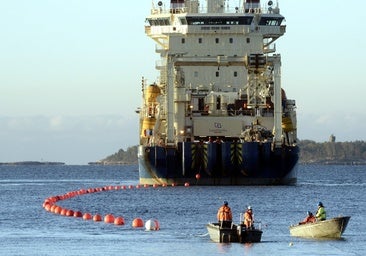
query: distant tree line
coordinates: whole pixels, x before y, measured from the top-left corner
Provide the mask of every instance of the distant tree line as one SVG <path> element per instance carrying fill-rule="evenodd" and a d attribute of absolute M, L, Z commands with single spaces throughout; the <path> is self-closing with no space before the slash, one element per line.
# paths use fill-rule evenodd
<path fill-rule="evenodd" d="M 300 150 L 300 163 L 309 164 L 313 163 L 330 164 L 366 164 L 366 141 L 342 142 L 323 142 L 321 143 L 310 140 L 303 140 L 298 143 Z M 137 164 L 137 146 L 132 146 L 126 150 L 121 149 L 117 152 L 97 162 L 99 164 Z"/>
<path fill-rule="evenodd" d="M 337 164 L 366 164 L 366 141 L 342 142 L 326 142 L 318 143 L 314 141 L 308 140 L 303 140 L 299 142 L 300 152 L 300 163 L 314 163 Z"/>
<path fill-rule="evenodd" d="M 137 164 L 137 146 L 131 146 L 133 147 L 128 147 L 126 151 L 122 149 L 121 148 L 118 152 L 111 155 L 103 159 L 96 163 L 109 164 Z"/>

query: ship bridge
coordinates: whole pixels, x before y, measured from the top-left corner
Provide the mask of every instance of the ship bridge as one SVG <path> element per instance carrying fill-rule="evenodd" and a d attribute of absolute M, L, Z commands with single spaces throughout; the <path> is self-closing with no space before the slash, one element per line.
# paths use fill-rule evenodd
<path fill-rule="evenodd" d="M 236 34 L 241 35 L 258 34 L 265 40 L 264 47 L 268 52 L 274 52 L 274 50 L 269 50 L 269 46 L 286 32 L 286 25 L 283 24 L 284 18 L 279 12 L 279 8 L 270 7 L 274 4 L 269 1 L 266 7 L 260 9 L 259 2 L 255 4 L 256 1 L 246 1 L 243 6 L 232 8 L 224 6 L 224 0 L 217 0 L 209 1 L 210 4 L 199 8 L 199 1 L 177 0 L 172 0 L 170 7 L 166 8 L 160 0 L 158 6 L 152 8 L 151 14 L 146 20 L 145 33 L 159 44 L 164 49 L 168 49 L 166 42 L 169 36 L 177 35 L 202 34 Z M 223 8 L 216 9 L 212 6 L 223 6 Z"/>

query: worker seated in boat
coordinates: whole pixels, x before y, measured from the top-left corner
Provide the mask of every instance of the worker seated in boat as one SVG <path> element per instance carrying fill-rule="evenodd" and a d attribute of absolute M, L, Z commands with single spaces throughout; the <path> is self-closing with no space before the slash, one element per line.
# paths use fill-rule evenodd
<path fill-rule="evenodd" d="M 232 222 L 232 213 L 227 201 L 224 201 L 224 203 L 218 210 L 217 215 L 217 219 L 219 222 L 220 227 L 229 227 L 230 229 Z"/>
<path fill-rule="evenodd" d="M 307 216 L 303 221 L 299 222 L 299 225 L 308 223 L 312 223 L 316 222 L 316 219 L 312 212 L 308 211 L 307 214 Z"/>
<path fill-rule="evenodd" d="M 317 220 L 320 221 L 326 220 L 326 212 L 324 207 L 322 203 L 323 202 L 319 202 L 318 204 L 318 208 L 316 214 L 316 216 L 315 214 Z"/>
<path fill-rule="evenodd" d="M 244 224 L 247 229 L 253 229 L 254 227 L 253 225 L 254 221 L 253 212 L 251 206 L 248 206 L 247 209 L 244 214 Z"/>

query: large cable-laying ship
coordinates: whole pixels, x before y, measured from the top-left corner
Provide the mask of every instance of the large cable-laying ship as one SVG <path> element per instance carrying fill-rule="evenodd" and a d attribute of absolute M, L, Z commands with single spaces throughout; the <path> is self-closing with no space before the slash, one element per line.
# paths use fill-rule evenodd
<path fill-rule="evenodd" d="M 156 64 L 160 76 L 154 83 L 148 83 L 142 78 L 142 107 L 137 110 L 140 116 L 140 143 L 138 151 L 139 174 L 140 184 L 156 184 L 241 185 L 280 185 L 295 184 L 297 179 L 297 166 L 299 151 L 297 144 L 296 109 L 295 101 L 287 98 L 281 86 L 281 56 L 277 54 L 274 42 L 285 33 L 286 27 L 277 2 L 269 1 L 263 4 L 258 0 L 234 1 L 240 3 L 232 8 L 228 0 L 172 0 L 167 3 L 163 1 L 153 2 L 150 15 L 146 18 L 145 33 L 156 42 L 156 53 L 160 54 L 160 59 Z"/>

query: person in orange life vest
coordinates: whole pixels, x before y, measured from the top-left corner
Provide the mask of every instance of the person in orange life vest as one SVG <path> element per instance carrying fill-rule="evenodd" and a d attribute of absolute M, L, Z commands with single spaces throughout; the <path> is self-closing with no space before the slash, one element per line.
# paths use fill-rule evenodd
<path fill-rule="evenodd" d="M 311 223 L 317 222 L 316 221 L 316 219 L 314 215 L 309 211 L 307 212 L 307 216 L 303 221 L 299 222 L 300 226 L 302 224 Z"/>
<path fill-rule="evenodd" d="M 254 220 L 253 213 L 251 206 L 248 206 L 247 209 L 244 214 L 244 225 L 245 225 L 247 229 L 253 228 L 253 224 Z"/>
<path fill-rule="evenodd" d="M 232 221 L 232 213 L 227 201 L 224 201 L 224 203 L 218 210 L 217 214 L 217 218 L 221 227 L 231 227 Z"/>

